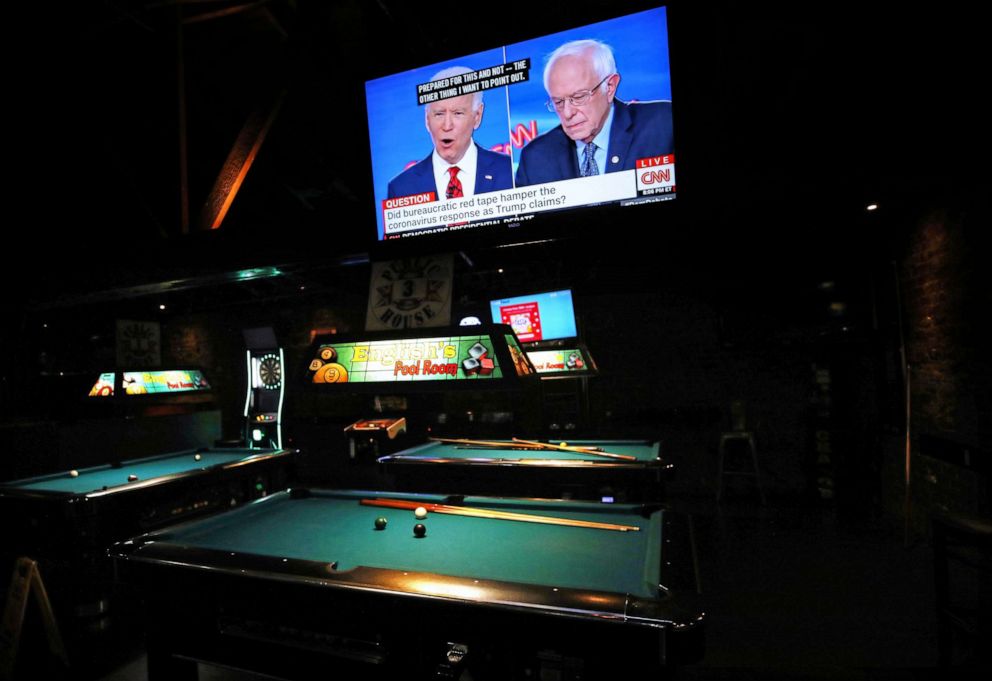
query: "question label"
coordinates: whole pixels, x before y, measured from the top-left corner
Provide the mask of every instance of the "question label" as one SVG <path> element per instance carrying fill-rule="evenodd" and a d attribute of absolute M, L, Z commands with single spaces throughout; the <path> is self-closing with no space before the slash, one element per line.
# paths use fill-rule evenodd
<path fill-rule="evenodd" d="M 384 200 L 381 205 L 386 236 L 447 225 L 510 217 L 571 208 L 603 202 L 613 202 L 637 197 L 637 181 L 634 169 L 590 177 L 585 177 L 480 194 L 470 197 L 446 200 L 429 200 L 428 195 L 421 195 L 416 201 Z"/>

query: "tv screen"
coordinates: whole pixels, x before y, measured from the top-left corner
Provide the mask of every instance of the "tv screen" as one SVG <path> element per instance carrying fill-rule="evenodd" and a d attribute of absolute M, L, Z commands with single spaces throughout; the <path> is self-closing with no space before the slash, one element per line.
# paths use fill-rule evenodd
<path fill-rule="evenodd" d="M 489 301 L 493 323 L 509 324 L 522 344 L 576 337 L 577 333 L 571 290 L 556 291 L 519 296 Z"/>
<path fill-rule="evenodd" d="M 666 9 L 661 7 L 507 45 L 365 82 L 378 236 L 379 241 L 472 229 L 526 226 L 546 215 L 604 205 L 621 206 L 674 199 L 676 193 L 674 144 Z"/>

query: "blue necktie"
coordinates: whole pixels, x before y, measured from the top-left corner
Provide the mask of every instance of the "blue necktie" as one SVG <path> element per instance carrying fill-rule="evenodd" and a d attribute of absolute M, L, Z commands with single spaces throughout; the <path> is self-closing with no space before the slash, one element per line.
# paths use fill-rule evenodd
<path fill-rule="evenodd" d="M 581 170 L 581 176 L 591 176 L 599 174 L 599 170 L 596 162 L 594 156 L 597 146 L 592 142 L 590 142 L 585 145 L 583 164 Z"/>

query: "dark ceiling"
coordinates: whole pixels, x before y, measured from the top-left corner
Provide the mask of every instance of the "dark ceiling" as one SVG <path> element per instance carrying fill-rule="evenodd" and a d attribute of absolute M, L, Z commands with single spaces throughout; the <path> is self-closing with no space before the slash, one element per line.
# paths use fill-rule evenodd
<path fill-rule="evenodd" d="M 42 5 L 10 26 L 26 33 L 25 47 L 10 60 L 9 105 L 16 117 L 7 130 L 17 178 L 8 213 L 9 234 L 25 244 L 14 268 L 19 294 L 42 306 L 96 292 L 206 276 L 258 265 L 335 266 L 343 257 L 368 252 L 374 230 L 362 84 L 366 79 L 556 30 L 643 9 L 656 3 L 615 0 L 442 6 L 420 0 L 337 1 L 81 0 L 68 9 Z M 679 262 L 732 260 L 771 252 L 840 254 L 866 240 L 863 205 L 870 197 L 895 206 L 920 195 L 944 196 L 988 176 L 978 134 L 991 118 L 984 103 L 981 23 L 963 9 L 887 10 L 832 3 L 788 8 L 749 3 L 673 2 L 669 14 L 680 169 L 680 221 L 661 236 Z M 199 231 L 201 208 L 244 122 L 275 113 L 271 129 L 220 231 Z M 190 234 L 182 233 L 180 153 L 186 153 Z M 640 223 L 626 228 L 634 244 L 659 229 Z M 889 228 L 901 218 L 890 208 Z"/>

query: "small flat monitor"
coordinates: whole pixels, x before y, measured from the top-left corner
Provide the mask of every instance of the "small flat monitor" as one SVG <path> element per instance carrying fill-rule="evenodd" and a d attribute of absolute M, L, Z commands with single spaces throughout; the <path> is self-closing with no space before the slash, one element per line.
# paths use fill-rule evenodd
<path fill-rule="evenodd" d="M 491 316 L 494 323 L 508 324 L 512 327 L 521 343 L 536 343 L 577 337 L 577 330 L 571 289 L 531 294 L 499 299 L 490 301 Z"/>

